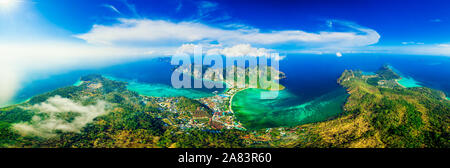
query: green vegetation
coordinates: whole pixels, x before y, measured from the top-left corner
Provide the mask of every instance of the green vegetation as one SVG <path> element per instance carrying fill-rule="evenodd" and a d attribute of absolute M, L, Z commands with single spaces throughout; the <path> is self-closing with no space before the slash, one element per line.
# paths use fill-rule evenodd
<path fill-rule="evenodd" d="M 282 90 L 286 88 L 277 82 L 275 81 L 286 77 L 284 73 L 279 71 L 275 69 L 270 66 L 262 66 L 248 67 L 244 68 L 236 66 L 230 66 L 223 69 L 215 70 L 211 68 L 207 68 L 203 67 L 203 72 L 205 72 L 203 79 L 214 81 L 228 82 L 229 87 L 252 88 L 257 88 L 267 90 Z M 263 80 L 259 77 L 266 73 L 267 79 Z M 216 76 L 219 72 L 223 75 L 219 78 L 216 78 Z M 233 76 L 233 80 L 227 80 L 228 76 Z M 206 71 L 211 71 L 208 76 Z M 272 72 L 274 77 L 272 80 Z M 192 74 L 195 72 L 191 72 Z"/>
<path fill-rule="evenodd" d="M 77 93 L 82 90 L 80 89 L 82 88 L 75 86 L 68 86 L 70 87 L 66 87 L 57 89 L 54 91 L 46 93 L 32 97 L 29 101 L 30 104 L 36 104 L 41 103 L 45 101 L 49 98 L 58 95 L 64 98 L 66 98 L 73 99 L 76 93 Z"/>
<path fill-rule="evenodd" d="M 199 101 L 184 97 L 168 98 L 162 104 L 159 98 L 145 97 L 126 89 L 126 83 L 109 80 L 99 75 L 91 75 L 80 78 L 84 82 L 79 86 L 70 86 L 36 96 L 24 103 L 0 109 L 0 147 L 51 147 L 74 148 L 115 148 L 119 147 L 142 148 L 182 148 L 193 147 L 197 148 L 264 147 L 386 147 L 413 148 L 450 148 L 449 132 L 450 126 L 450 101 L 446 100 L 445 94 L 439 91 L 423 87 L 407 88 L 401 87 L 394 81 L 400 77 L 387 66 L 383 66 L 375 75 L 368 76 L 359 71 L 346 70 L 338 80 L 338 83 L 345 87 L 350 95 L 345 105 L 343 114 L 327 121 L 286 128 L 275 128 L 246 131 L 234 129 L 216 129 L 212 125 L 217 124 L 210 121 L 213 111 Z M 30 122 L 35 116 L 42 119 L 49 118 L 48 114 L 37 111 L 35 107 L 41 105 L 56 96 L 68 99 L 76 103 L 78 108 L 92 110 L 97 110 L 94 105 L 105 101 L 104 107 L 107 112 L 95 117 L 80 128 L 75 127 L 69 131 L 62 129 L 55 129 L 50 136 L 28 135 L 15 128 L 18 123 L 26 123 L 29 128 L 41 128 L 42 125 L 32 125 L 38 122 Z M 68 123 L 66 128 L 86 114 L 68 110 L 56 113 L 56 118 Z M 189 127 L 191 121 L 195 124 L 202 123 L 205 127 Z M 174 106 L 170 111 L 162 107 Z"/>
<path fill-rule="evenodd" d="M 388 65 L 385 65 L 381 67 L 376 73 L 378 76 L 379 74 L 379 78 L 387 80 L 398 79 L 400 79 L 400 76 L 391 69 Z"/>
<path fill-rule="evenodd" d="M 84 83 L 79 86 L 70 86 L 40 95 L 34 97 L 29 101 L 23 104 L 8 107 L 0 109 L 0 147 L 52 147 L 75 148 L 102 148 L 123 147 L 142 148 L 146 147 L 150 148 L 171 147 L 238 147 L 242 146 L 242 141 L 240 137 L 241 132 L 232 130 L 214 131 L 202 130 L 193 128 L 185 130 L 172 126 L 167 125 L 163 121 L 164 117 L 175 115 L 167 112 L 161 111 L 155 101 L 150 98 L 144 103 L 144 98 L 134 92 L 126 90 L 126 83 L 113 81 L 106 79 L 99 75 L 91 75 L 80 78 Z M 91 105 L 102 100 L 107 102 L 111 105 L 108 107 L 109 113 L 96 117 L 93 122 L 89 123 L 78 132 L 67 132 L 56 130 L 57 136 L 51 137 L 43 137 L 28 135 L 22 135 L 11 127 L 15 124 L 29 121 L 36 115 L 42 118 L 48 118 L 45 113 L 35 113 L 31 107 L 39 104 L 56 95 L 76 101 L 83 105 Z M 186 111 L 189 116 L 204 117 L 211 117 L 212 110 L 195 100 L 183 97 L 177 98 L 177 108 L 181 111 Z M 72 112 L 64 112 L 62 113 L 57 113 L 57 118 L 68 122 L 72 122 L 81 114 Z"/>
<path fill-rule="evenodd" d="M 19 135 L 10 128 L 11 124 L 7 122 L 1 121 L 0 122 L 0 147 L 4 147 L 8 145 L 6 144 L 11 144 L 15 143 L 15 142 L 19 137 Z"/>
<path fill-rule="evenodd" d="M 19 105 L 16 105 L 12 106 L 0 109 L 0 121 L 10 123 L 15 123 L 19 122 L 28 121 L 33 117 L 34 113 L 34 112 L 27 110 L 26 110 Z"/>
<path fill-rule="evenodd" d="M 204 117 L 208 118 L 212 117 L 212 110 L 207 107 L 196 100 L 190 99 L 185 97 L 181 97 L 178 99 L 178 103 L 176 105 L 178 110 L 181 111 L 190 113 L 188 115 L 190 116 L 199 118 Z"/>
<path fill-rule="evenodd" d="M 347 102 L 344 107 L 345 111 L 344 115 L 334 120 L 306 125 L 305 127 L 311 130 L 311 137 L 315 136 L 314 140 L 306 144 L 302 144 L 299 146 L 334 147 L 398 147 L 402 148 L 443 147 L 450 147 L 449 134 L 450 102 L 442 98 L 441 92 L 426 88 L 401 88 L 397 86 L 385 87 L 370 84 L 366 76 L 358 76 L 358 71 L 345 71 L 338 81 L 342 86 L 346 87 L 350 95 Z M 383 68 L 383 72 L 378 74 L 375 78 L 392 79 L 395 73 L 388 69 Z"/>

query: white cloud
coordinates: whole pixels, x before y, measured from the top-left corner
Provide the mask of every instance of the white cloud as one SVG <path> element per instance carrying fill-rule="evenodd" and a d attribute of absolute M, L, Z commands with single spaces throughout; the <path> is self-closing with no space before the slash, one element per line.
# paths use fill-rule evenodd
<path fill-rule="evenodd" d="M 450 47 L 450 44 L 439 44 L 436 46 L 445 48 L 447 47 Z"/>
<path fill-rule="evenodd" d="M 176 50 L 175 54 L 182 54 L 182 53 L 190 55 L 194 54 L 194 50 L 197 49 L 197 50 L 202 52 L 202 54 L 211 55 L 222 55 L 228 57 L 242 57 L 246 56 L 255 57 L 271 57 L 279 54 L 275 52 L 275 50 L 263 48 L 257 48 L 253 47 L 249 44 L 240 44 L 229 47 L 224 47 L 221 45 L 198 45 L 190 43 L 191 44 L 184 44 Z"/>
<path fill-rule="evenodd" d="M 32 78 L 27 74 L 38 72 L 49 72 L 61 70 L 68 70 L 80 68 L 86 68 L 96 66 L 103 66 L 125 61 L 130 61 L 134 59 L 153 57 L 160 56 L 166 51 L 165 48 L 143 48 L 100 46 L 72 43 L 57 41 L 52 42 L 30 43 L 25 42 L 19 43 L 0 43 L 0 80 L 0 104 L 5 104 L 14 96 L 16 91 L 21 88 L 21 84 L 22 78 Z"/>
<path fill-rule="evenodd" d="M 403 45 L 411 45 L 416 44 L 421 45 L 425 43 L 421 42 L 407 41 L 409 42 L 402 42 Z"/>
<path fill-rule="evenodd" d="M 134 5 L 130 3 L 126 0 L 120 0 L 128 9 L 133 15 L 135 17 L 139 18 L 140 16 L 137 11 L 135 5 Z"/>
<path fill-rule="evenodd" d="M 264 57 L 269 57 L 273 51 L 273 50 L 262 48 L 255 48 L 253 47 L 249 44 L 239 44 L 231 47 L 223 48 L 224 49 L 217 48 L 211 49 L 207 51 L 207 54 L 214 54 L 223 55 L 227 57 L 241 57 L 246 56 L 257 57 L 261 57 L 266 56 Z"/>
<path fill-rule="evenodd" d="M 414 55 L 418 55 L 441 56 L 450 56 L 450 44 L 446 43 L 442 44 L 423 44 L 417 43 L 415 44 L 399 46 L 370 46 L 354 48 L 341 48 L 340 50 L 334 49 L 321 49 L 313 50 L 315 49 L 305 50 L 299 50 L 288 52 L 291 53 L 317 54 L 334 54 L 338 52 L 342 54 L 367 53 L 374 53 L 391 54 Z"/>
<path fill-rule="evenodd" d="M 246 56 L 253 57 L 271 57 L 280 60 L 285 58 L 283 56 L 279 56 L 279 53 L 272 49 L 260 48 L 253 47 L 249 44 L 240 44 L 229 47 L 224 47 L 221 45 L 204 45 L 198 44 L 198 45 L 190 43 L 191 44 L 184 44 L 175 51 L 176 54 L 185 54 L 190 55 L 194 54 L 194 50 L 197 49 L 197 52 L 203 52 L 200 54 L 209 55 L 222 55 L 228 57 L 248 57 Z"/>
<path fill-rule="evenodd" d="M 404 45 L 412 44 L 414 42 L 402 42 L 403 46 Z"/>
<path fill-rule="evenodd" d="M 371 51 L 378 53 L 403 54 L 414 55 L 425 55 L 446 56 L 450 56 L 450 45 L 448 44 L 417 44 L 417 43 L 412 45 L 398 46 L 382 46 L 371 48 Z"/>
<path fill-rule="evenodd" d="M 209 13 L 214 11 L 217 10 L 218 4 L 218 3 L 206 1 L 202 1 L 197 5 L 198 7 L 198 16 L 199 18 L 206 17 L 210 14 Z"/>
<path fill-rule="evenodd" d="M 110 9 L 118 14 L 122 14 L 117 8 L 112 5 L 106 4 L 103 5 L 103 6 Z"/>
<path fill-rule="evenodd" d="M 34 43 L 0 43 L 0 62 L 7 63 L 12 66 L 19 67 L 24 70 L 47 69 L 57 68 L 71 66 L 79 66 L 81 61 L 85 65 L 103 63 L 109 63 L 112 61 L 127 58 L 127 59 L 132 58 L 149 57 L 148 53 L 157 49 L 151 48 L 113 47 L 109 46 L 97 46 L 63 42 L 43 42 L 38 44 Z"/>
<path fill-rule="evenodd" d="M 0 64 L 0 105 L 7 103 L 14 96 L 16 91 L 19 89 L 20 85 L 20 77 L 22 74 L 14 67 L 12 67 L 5 62 L 1 61 Z"/>
<path fill-rule="evenodd" d="M 178 48 L 175 52 L 175 54 L 187 54 L 189 55 L 194 54 L 194 51 L 196 48 L 201 49 L 203 50 L 203 46 L 202 45 L 198 45 L 190 43 L 188 44 L 184 44 Z"/>
<path fill-rule="evenodd" d="M 111 45 L 125 43 L 136 43 L 140 42 L 145 43 L 163 43 L 168 42 L 179 43 L 175 45 L 190 43 L 216 41 L 229 46 L 244 43 L 255 45 L 265 45 L 284 44 L 310 46 L 318 46 L 323 47 L 327 46 L 340 47 L 348 47 L 365 46 L 377 43 L 381 36 L 373 29 L 365 28 L 350 22 L 334 21 L 333 23 L 347 26 L 353 32 L 326 32 L 324 31 L 317 33 L 306 32 L 301 30 L 288 30 L 264 32 L 258 29 L 247 28 L 229 29 L 224 29 L 194 22 L 181 22 L 177 23 L 168 21 L 144 19 L 119 19 L 120 23 L 111 26 L 99 25 L 95 25 L 88 33 L 76 35 L 79 38 L 85 40 L 90 43 L 97 44 L 104 44 Z"/>
<path fill-rule="evenodd" d="M 56 135 L 55 131 L 70 132 L 79 132 L 87 124 L 93 121 L 96 117 L 109 113 L 106 109 L 108 105 L 106 102 L 102 101 L 97 102 L 97 104 L 93 105 L 84 106 L 71 100 L 66 98 L 62 98 L 59 96 L 55 96 L 40 104 L 32 106 L 30 110 L 36 110 L 38 114 L 48 115 L 48 117 L 42 117 L 38 115 L 33 116 L 32 121 L 14 124 L 13 128 L 17 130 L 24 135 L 30 135 L 44 137 L 52 137 Z M 73 115 L 72 121 L 60 117 L 65 115 Z"/>
<path fill-rule="evenodd" d="M 450 56 L 450 45 L 448 44 L 435 44 L 433 45 L 413 45 L 408 47 L 400 48 L 395 49 L 397 48 L 391 49 L 394 51 L 399 50 L 397 51 L 402 52 L 408 54 L 427 55 L 433 55 Z"/>

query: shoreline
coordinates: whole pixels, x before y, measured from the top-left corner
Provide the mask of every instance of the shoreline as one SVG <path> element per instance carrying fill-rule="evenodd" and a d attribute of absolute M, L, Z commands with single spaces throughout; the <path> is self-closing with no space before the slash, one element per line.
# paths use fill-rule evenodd
<path fill-rule="evenodd" d="M 235 93 L 230 96 L 229 105 L 229 111 L 233 113 L 234 114 L 235 113 L 232 109 L 232 101 L 235 95 L 240 92 L 251 88 L 244 88 L 244 89 L 237 91 L 235 92 L 237 93 Z"/>
<path fill-rule="evenodd" d="M 245 88 L 244 88 L 235 92 L 235 93 L 230 96 L 229 105 L 228 110 L 229 108 L 229 110 L 233 115 L 235 119 L 235 122 L 238 122 L 240 126 L 241 125 L 244 129 L 248 129 L 244 127 L 242 123 L 238 120 L 236 116 L 236 112 L 234 110 L 233 112 L 232 105 L 234 96 L 240 92 L 250 89 L 261 89 L 259 88 L 253 88 L 247 87 Z M 262 89 L 260 90 L 273 91 L 281 91 L 286 89 L 287 88 L 280 84 L 279 85 L 283 87 L 280 89 L 274 90 Z M 227 91 L 232 89 L 234 88 L 226 88 L 228 89 Z M 228 87 L 228 84 L 227 85 Z"/>
<path fill-rule="evenodd" d="M 408 77 L 402 76 L 400 74 L 400 79 L 396 79 L 395 81 L 401 86 L 405 88 L 420 87 L 426 87 L 422 85 L 421 84 L 421 83 L 417 81 L 413 78 L 412 77 Z M 402 79 L 404 81 L 406 80 L 408 82 L 412 82 L 412 86 L 402 85 L 401 83 Z"/>
<path fill-rule="evenodd" d="M 408 88 L 399 83 L 399 80 L 402 80 L 400 79 L 395 79 L 395 82 L 400 86 L 403 88 Z"/>
<path fill-rule="evenodd" d="M 249 87 L 246 87 L 242 89 L 237 91 L 233 94 L 230 96 L 229 107 L 230 112 L 234 113 L 234 110 L 233 112 L 231 105 L 232 107 L 232 100 L 236 94 L 240 92 L 248 89 L 253 89 Z M 254 89 L 259 89 L 269 91 L 281 91 L 286 89 L 286 87 L 280 84 L 277 85 L 282 87 L 279 87 L 279 89 L 269 89 L 253 88 Z M 225 83 L 227 87 L 225 92 L 231 89 L 233 89 L 232 87 L 230 88 L 227 86 L 233 86 L 225 82 L 223 83 Z"/>

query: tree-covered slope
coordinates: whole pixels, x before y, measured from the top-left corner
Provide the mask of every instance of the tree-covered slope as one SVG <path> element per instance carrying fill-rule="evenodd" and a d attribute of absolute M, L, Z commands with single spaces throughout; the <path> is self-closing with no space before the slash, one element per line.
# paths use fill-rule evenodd
<path fill-rule="evenodd" d="M 324 147 L 370 147 L 421 148 L 450 147 L 450 101 L 446 99 L 443 92 L 423 87 L 405 88 L 399 85 L 396 81 L 399 77 L 386 65 L 374 75 L 365 75 L 360 71 L 346 70 L 338 80 L 339 84 L 346 88 L 350 95 L 343 107 L 345 113 L 327 121 L 291 127 L 284 127 L 245 131 L 234 129 L 217 129 L 211 121 L 213 111 L 199 101 L 183 97 L 165 98 L 145 97 L 126 89 L 126 83 L 109 80 L 99 75 L 90 75 L 81 78 L 82 85 L 62 88 L 33 97 L 27 102 L 0 109 L 0 147 L 40 147 L 91 148 L 143 147 L 154 148 L 187 147 L 205 148 L 212 147 Z"/>
<path fill-rule="evenodd" d="M 192 128 L 183 130 L 175 125 L 189 122 L 183 120 L 175 121 L 179 118 L 189 118 L 193 116 L 210 118 L 211 110 L 198 102 L 184 97 L 169 98 L 177 104 L 176 109 L 185 111 L 178 113 L 174 113 L 162 108 L 158 98 L 145 97 L 126 89 L 126 83 L 110 80 L 98 75 L 90 75 L 81 78 L 82 84 L 78 86 L 70 86 L 36 96 L 24 103 L 0 109 L 0 147 L 40 147 L 89 148 L 110 148 L 123 147 L 139 148 L 148 147 L 152 148 L 169 147 L 241 147 L 240 131 L 231 131 L 225 130 L 217 132 L 206 131 L 209 127 L 207 118 L 198 123 L 205 122 L 205 129 Z"/>
<path fill-rule="evenodd" d="M 449 134 L 450 130 L 450 101 L 446 100 L 442 92 L 423 87 L 417 88 L 404 88 L 396 86 L 391 87 L 372 85 L 367 82 L 374 78 L 384 78 L 388 74 L 392 77 L 395 72 L 387 72 L 393 70 L 384 68 L 378 72 L 376 76 L 363 76 L 361 71 L 346 70 L 338 80 L 338 83 L 347 89 L 350 95 L 344 107 L 345 113 L 340 117 L 336 119 L 324 122 L 316 123 L 303 126 L 310 131 L 311 142 L 304 144 L 299 144 L 299 146 L 330 147 L 392 147 L 399 148 L 446 147 L 450 147 L 450 138 Z"/>

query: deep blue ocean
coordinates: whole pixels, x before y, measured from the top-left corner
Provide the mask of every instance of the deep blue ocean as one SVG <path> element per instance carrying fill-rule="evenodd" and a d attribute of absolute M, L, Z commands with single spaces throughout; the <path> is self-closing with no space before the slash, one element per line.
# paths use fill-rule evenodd
<path fill-rule="evenodd" d="M 369 72 L 375 71 L 383 65 L 388 64 L 394 67 L 404 75 L 406 75 L 421 83 L 421 85 L 444 91 L 448 95 L 450 92 L 450 57 L 430 56 L 363 54 L 349 54 L 342 57 L 337 57 L 334 55 L 303 55 L 289 55 L 280 62 L 280 70 L 284 72 L 287 77 L 279 82 L 286 87 L 288 91 L 299 97 L 300 101 L 308 101 L 341 88 L 336 82 L 338 78 L 345 69 L 358 69 Z M 148 59 L 105 67 L 61 72 L 56 72 L 51 75 L 45 74 L 35 73 L 24 81 L 21 88 L 11 103 L 18 103 L 27 99 L 35 95 L 50 91 L 61 87 L 73 85 L 81 76 L 94 73 L 107 75 L 130 80 L 137 81 L 143 83 L 154 83 L 170 85 L 172 67 L 167 60 L 156 59 Z M 195 89 L 198 91 L 203 91 L 209 93 L 218 89 Z"/>
<path fill-rule="evenodd" d="M 361 70 L 367 72 L 374 72 L 385 64 L 389 64 L 406 76 L 410 77 L 419 82 L 424 86 L 444 91 L 448 96 L 450 92 L 450 57 L 432 56 L 395 55 L 365 54 L 353 54 L 340 57 L 333 55 L 290 55 L 280 62 L 280 70 L 286 73 L 287 78 L 279 82 L 287 87 L 289 91 L 306 99 L 311 99 L 332 91 L 341 87 L 337 84 L 337 80 L 345 69 Z"/>

